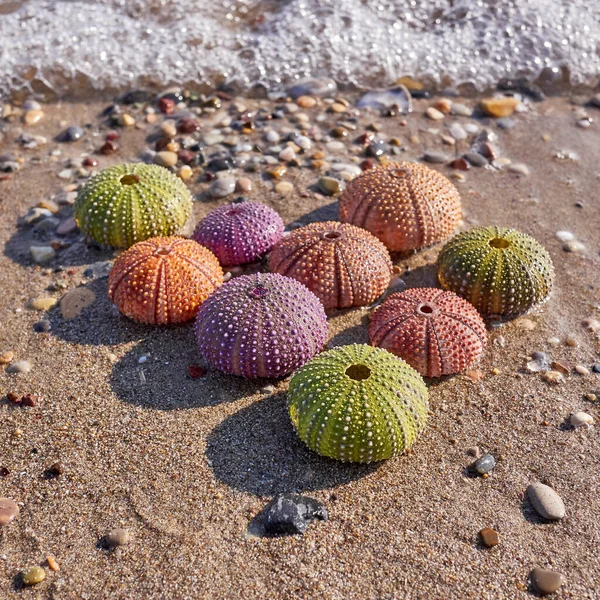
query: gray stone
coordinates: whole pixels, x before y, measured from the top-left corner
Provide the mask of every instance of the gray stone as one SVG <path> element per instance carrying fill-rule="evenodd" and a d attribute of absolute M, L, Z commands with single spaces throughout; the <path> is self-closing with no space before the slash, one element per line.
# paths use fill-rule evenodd
<path fill-rule="evenodd" d="M 235 191 L 236 181 L 234 178 L 231 178 L 220 178 L 215 180 L 211 186 L 210 191 L 211 196 L 215 198 L 223 198 L 231 194 Z"/>
<path fill-rule="evenodd" d="M 423 160 L 430 163 L 436 164 L 440 164 L 448 162 L 449 158 L 445 153 L 437 151 L 429 150 L 425 150 L 423 156 Z"/>
<path fill-rule="evenodd" d="M 489 163 L 488 159 L 484 156 L 478 153 L 479 152 L 474 152 L 470 151 L 470 152 L 465 153 L 464 158 L 472 165 L 476 167 L 482 167 L 488 165 Z"/>
<path fill-rule="evenodd" d="M 55 251 L 52 247 L 48 246 L 30 246 L 30 253 L 34 261 L 39 264 L 43 264 L 51 261 L 56 255 Z"/>
<path fill-rule="evenodd" d="M 77 141 L 83 137 L 85 132 L 81 127 L 77 126 L 69 126 L 65 131 L 63 135 L 64 141 L 71 142 Z"/>
<path fill-rule="evenodd" d="M 51 329 L 51 324 L 49 320 L 45 319 L 44 319 L 35 323 L 33 327 L 34 327 L 34 331 L 38 333 L 45 333 L 50 331 Z"/>
<path fill-rule="evenodd" d="M 26 360 L 20 360 L 22 361 L 17 361 L 13 363 L 6 368 L 6 373 L 13 374 L 26 374 L 31 371 L 32 367 L 30 362 Z"/>
<path fill-rule="evenodd" d="M 118 528 L 111 531 L 105 536 L 105 540 L 107 545 L 112 548 L 125 545 L 131 541 L 131 535 L 128 529 L 122 528 Z"/>
<path fill-rule="evenodd" d="M 296 494 L 282 494 L 274 498 L 264 509 L 265 525 L 265 531 L 269 534 L 304 534 L 312 520 L 316 519 L 327 521 L 328 517 L 328 512 L 325 506 L 320 502 L 314 499 Z"/>
<path fill-rule="evenodd" d="M 35 224 L 35 230 L 42 232 L 47 232 L 56 230 L 60 223 L 59 219 L 55 217 L 47 217 L 41 220 Z"/>
<path fill-rule="evenodd" d="M 319 188 L 324 194 L 329 195 L 333 195 L 337 193 L 341 190 L 341 182 L 335 178 L 327 177 L 323 177 L 319 179 L 318 184 Z"/>
<path fill-rule="evenodd" d="M 476 472 L 482 475 L 490 473 L 494 468 L 496 464 L 495 458 L 490 454 L 485 454 L 474 462 L 473 467 Z"/>
<path fill-rule="evenodd" d="M 566 512 L 564 504 L 559 495 L 550 487 L 540 482 L 536 482 L 528 486 L 527 491 L 527 495 L 533 507 L 539 515 L 548 520 L 559 520 L 564 518 Z"/>
<path fill-rule="evenodd" d="M 537 591 L 542 595 L 548 595 L 557 591 L 561 586 L 564 581 L 563 576 L 559 573 L 537 567 L 530 572 L 530 579 L 531 583 L 535 589 Z"/>
<path fill-rule="evenodd" d="M 507 117 L 505 118 L 501 118 L 496 121 L 496 125 L 500 128 L 506 130 L 511 129 L 517 124 L 514 120 Z"/>
<path fill-rule="evenodd" d="M 467 133 L 463 127 L 457 122 L 451 124 L 450 129 L 449 127 L 450 134 L 455 140 L 459 141 L 463 140 L 467 138 Z"/>

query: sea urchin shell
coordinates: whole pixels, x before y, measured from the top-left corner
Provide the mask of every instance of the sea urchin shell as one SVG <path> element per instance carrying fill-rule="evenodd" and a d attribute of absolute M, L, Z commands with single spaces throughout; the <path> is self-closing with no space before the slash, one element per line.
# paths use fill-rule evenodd
<path fill-rule="evenodd" d="M 223 281 L 223 272 L 215 256 L 208 250 L 194 241 L 178 237 L 157 237 L 137 243 L 119 256 L 109 274 L 108 285 L 109 296 L 123 314 L 139 322 L 153 324 L 166 324 L 182 322 L 192 319 L 196 314 L 200 305 Z"/>
<path fill-rule="evenodd" d="M 554 272 L 552 261 L 547 251 L 533 238 L 514 229 L 498 227 L 478 227 L 455 236 L 443 248 L 438 259 L 438 278 L 443 288 L 453 291 L 473 304 L 484 317 L 510 319 L 526 312 L 549 297 L 552 287 Z"/>
<path fill-rule="evenodd" d="M 250 378 L 281 377 L 298 368 L 323 348 L 328 332 L 325 312 L 319 299 L 302 284 L 290 278 L 275 274 L 258 273 L 235 278 L 226 283 L 201 306 L 196 323 L 196 338 L 202 353 L 208 362 L 221 371 Z"/>
<path fill-rule="evenodd" d="M 117 247 L 129 247 L 135 243 L 155 236 L 169 236 L 185 223 L 191 211 L 192 201 L 190 193 L 183 181 L 161 166 L 135 163 L 119 165 L 107 168 L 89 180 L 78 195 L 74 207 L 74 215 L 80 229 L 99 243 Z"/>
<path fill-rule="evenodd" d="M 257 202 L 240 202 L 222 206 L 214 210 L 198 223 L 193 235 L 193 239 L 210 249 L 217 257 L 222 265 L 227 266 L 239 265 L 257 261 L 281 239 L 284 229 L 284 224 L 278 213 L 264 204 Z"/>
<path fill-rule="evenodd" d="M 428 392 L 420 375 L 412 367 L 385 350 L 366 345 L 357 344 L 332 349 L 317 356 L 294 374 L 289 387 L 289 411 L 292 422 L 302 440 L 314 451 L 324 456 L 344 461 L 368 463 L 389 458 L 410 448 L 424 427 L 428 409 Z"/>
<path fill-rule="evenodd" d="M 383 293 L 389 284 L 392 271 L 392 264 L 387 250 L 383 244 L 369 232 L 356 226 L 331 221 L 310 224 L 295 230 L 276 245 L 269 257 L 269 266 L 270 270 L 293 278 L 303 283 L 320 298 L 326 309 L 360 306 L 372 303 Z"/>
<path fill-rule="evenodd" d="M 487 337 L 484 321 L 472 305 L 452 292 L 431 288 L 413 288 L 392 295 L 373 313 L 369 328 L 369 338 L 372 344 L 385 349 L 402 358 L 423 376 L 436 377 L 461 372 L 478 360 L 484 349 Z"/>
<path fill-rule="evenodd" d="M 366 171 L 348 184 L 339 201 L 340 220 L 367 229 L 383 242 L 390 251 L 404 251 L 422 248 L 440 242 L 452 234 L 461 217 L 461 201 L 457 190 L 447 178 L 438 172 L 418 163 L 400 162 L 377 166 Z"/>

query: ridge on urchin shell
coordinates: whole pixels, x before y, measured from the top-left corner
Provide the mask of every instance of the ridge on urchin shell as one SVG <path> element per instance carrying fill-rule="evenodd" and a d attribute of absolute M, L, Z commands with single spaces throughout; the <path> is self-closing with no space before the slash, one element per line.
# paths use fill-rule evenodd
<path fill-rule="evenodd" d="M 284 223 L 276 211 L 264 204 L 257 202 L 241 202 L 229 204 L 216 208 L 198 223 L 192 237 L 199 243 L 210 249 L 217 257 L 223 266 L 234 266 L 254 262 L 258 260 L 265 254 L 281 239 L 284 229 Z"/>
<path fill-rule="evenodd" d="M 284 376 L 302 365 L 324 347 L 328 332 L 327 321 L 323 306 L 317 297 L 303 285 L 295 280 L 278 274 L 256 273 L 235 278 L 226 283 L 201 306 L 196 322 L 196 339 L 202 354 L 211 365 L 223 372 L 251 378 L 275 378 Z"/>
<path fill-rule="evenodd" d="M 443 248 L 438 259 L 438 278 L 443 288 L 451 290 L 467 300 L 486 318 L 510 319 L 530 311 L 534 307 L 548 299 L 552 289 L 554 270 L 550 255 L 534 238 L 515 229 L 500 227 L 477 227 L 455 236 Z"/>
<path fill-rule="evenodd" d="M 106 168 L 89 180 L 78 194 L 74 207 L 75 219 L 81 230 L 97 242 L 115 247 L 129 247 L 135 243 L 150 238 L 160 236 L 168 236 L 176 232 L 186 221 L 191 211 L 192 201 L 191 194 L 182 180 L 162 166 L 139 163 L 131 163 Z"/>
<path fill-rule="evenodd" d="M 373 313 L 369 327 L 369 338 L 372 345 L 383 348 L 402 358 L 423 376 L 436 377 L 458 373 L 465 370 L 480 358 L 486 345 L 487 337 L 484 321 L 472 305 L 452 292 L 433 288 L 414 288 L 393 294 Z"/>
<path fill-rule="evenodd" d="M 411 447 L 425 426 L 428 409 L 428 392 L 421 376 L 405 362 L 385 350 L 362 344 L 356 344 L 337 348 L 321 353 L 296 372 L 290 381 L 289 394 L 289 412 L 291 420 L 299 436 L 306 445 L 318 454 L 343 461 L 367 463 L 386 459 L 403 452 Z"/>
<path fill-rule="evenodd" d="M 366 229 L 383 242 L 390 251 L 405 251 L 423 248 L 439 242 L 451 236 L 460 221 L 462 211 L 459 193 L 453 184 L 442 174 L 421 164 L 406 162 L 381 164 L 364 172 L 349 183 L 339 200 L 340 220 Z"/>
<path fill-rule="evenodd" d="M 223 281 L 223 272 L 215 256 L 207 249 L 193 241 L 178 237 L 158 237 L 139 242 L 119 255 L 110 271 L 108 281 L 108 291 L 110 298 L 121 313 L 139 322 L 151 324 L 167 324 L 183 322 L 194 318 L 201 304 Z"/>
<path fill-rule="evenodd" d="M 372 303 L 385 291 L 389 284 L 392 271 L 392 264 L 387 249 L 377 238 L 365 230 L 349 224 L 330 221 L 310 224 L 293 231 L 276 245 L 269 257 L 269 266 L 270 270 L 293 278 L 303 283 L 320 298 L 326 309 L 362 306 Z"/>

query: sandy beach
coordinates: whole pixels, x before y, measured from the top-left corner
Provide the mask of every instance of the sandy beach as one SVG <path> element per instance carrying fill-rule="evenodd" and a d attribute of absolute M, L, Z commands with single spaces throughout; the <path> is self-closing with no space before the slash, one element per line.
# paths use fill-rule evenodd
<path fill-rule="evenodd" d="M 13 353 L 7 362 L 29 361 L 31 370 L 20 374 L 0 373 L 0 495 L 18 502 L 20 513 L 8 526 L 0 527 L 0 598 L 87 599 L 527 599 L 537 595 L 527 579 L 534 566 L 555 570 L 565 578 L 554 598 L 600 599 L 598 464 L 600 464 L 598 425 L 573 428 L 568 417 L 579 409 L 600 420 L 600 337 L 582 325 L 585 319 L 600 319 L 599 137 L 597 121 L 582 127 L 581 121 L 600 118 L 600 109 L 585 105 L 590 97 L 550 98 L 538 103 L 526 97 L 506 129 L 495 119 L 475 113 L 432 120 L 424 113 L 437 99 L 414 99 L 414 112 L 387 117 L 374 110 L 355 108 L 357 98 L 348 94 L 345 112 L 331 112 L 332 103 L 320 99 L 314 107 L 299 107 L 291 100 L 224 99 L 217 109 L 196 116 L 201 129 L 188 135 L 200 142 L 207 163 L 216 151 L 233 154 L 235 144 L 248 146 L 247 155 L 267 156 L 269 145 L 282 147 L 289 131 L 307 132 L 312 147 L 299 153 L 280 178 L 268 172 L 283 163 L 247 162 L 226 175 L 251 179 L 252 189 L 244 194 L 277 209 L 288 227 L 337 218 L 337 196 L 323 194 L 319 178 L 333 175 L 343 184 L 335 163 L 359 164 L 366 159 L 364 147 L 354 142 L 365 131 L 386 142 L 384 156 L 390 160 L 422 161 L 425 152 L 442 152 L 447 159 L 432 165 L 456 184 L 463 201 L 464 229 L 476 225 L 508 225 L 532 235 L 550 251 L 557 275 L 550 301 L 529 315 L 489 330 L 489 344 L 482 360 L 470 373 L 429 381 L 430 422 L 410 454 L 375 465 L 348 465 L 319 457 L 306 448 L 295 434 L 285 408 L 288 381 L 248 381 L 208 369 L 204 377 L 191 378 L 189 365 L 204 365 L 193 338 L 193 324 L 163 328 L 142 326 L 120 316 L 107 297 L 107 267 L 115 252 L 89 243 L 77 229 L 60 236 L 55 229 L 71 217 L 74 192 L 93 172 L 137 157 L 146 147 L 154 148 L 166 116 L 158 113 L 149 119 L 145 107 L 153 102 L 120 107 L 136 124 L 114 126 L 105 110 L 110 100 L 42 105 L 43 117 L 34 126 L 22 122 L 27 111 L 16 104 L 5 110 L 0 132 L 3 160 L 19 166 L 0 174 L 0 354 Z M 328 522 L 314 522 L 304 536 L 272 538 L 261 535 L 261 509 L 277 492 L 299 492 L 322 501 L 330 512 Z M 395 287 L 437 286 L 435 261 L 441 245 L 406 256 L 394 255 Z M 329 347 L 367 341 L 369 310 L 354 309 L 329 314 Z M 214 207 L 229 202 L 239 193 L 218 200 L 211 197 L 206 164 L 194 166 L 187 182 L 195 198 L 192 216 L 182 232 L 190 236 L 194 224 Z M 565 502 L 566 518 L 551 523 L 539 517 L 524 494 L 528 484 L 539 481 L 551 486 Z M 92 290 L 91 304 L 71 318 L 65 318 L 58 303 L 47 311 L 31 309 L 31 300 L 49 297 L 59 300 L 75 288 Z M 492 166 L 451 169 L 447 163 L 471 148 L 483 130 L 497 155 Z M 567 361 L 568 373 L 560 384 L 546 381 L 525 367 L 533 352 L 545 352 L 551 361 Z M 281 118 L 262 121 L 257 116 L 255 129 L 222 131 L 225 116 L 281 113 Z M 497 458 L 496 468 L 485 479 L 470 470 L 474 447 Z M 31 207 L 46 206 L 58 221 L 39 231 L 39 220 L 29 225 L 23 222 Z M 35 564 L 46 568 L 46 580 L 36 586 L 23 587 L 22 570 Z M 55 243 L 56 256 L 46 265 L 35 265 L 30 247 Z M 109 550 L 103 536 L 115 528 L 127 528 L 131 539 L 126 545 Z M 465 140 L 444 140 L 453 122 L 478 126 Z M 491 549 L 480 543 L 479 531 L 486 526 L 497 530 L 501 542 Z M 118 150 L 110 155 L 99 154 L 109 131 L 119 131 Z M 68 126 L 78 126 L 84 131 L 76 142 L 58 140 Z M 35 407 L 14 403 L 6 395 L 35 395 Z M 282 135 L 280 143 L 263 141 L 267 129 Z M 477 107 L 478 98 L 451 98 L 467 107 Z M 571 246 L 556 237 L 559 230 L 573 233 Z M 347 127 L 346 136 L 329 135 L 334 127 Z M 59 572 L 48 568 L 47 556 L 58 562 Z M 87 156 L 97 161 L 97 166 L 81 166 Z M 266 270 L 264 263 L 243 270 Z"/>

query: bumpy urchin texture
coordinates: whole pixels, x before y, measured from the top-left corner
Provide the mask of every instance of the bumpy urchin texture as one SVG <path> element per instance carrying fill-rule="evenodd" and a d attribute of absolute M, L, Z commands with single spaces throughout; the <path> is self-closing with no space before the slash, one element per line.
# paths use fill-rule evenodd
<path fill-rule="evenodd" d="M 366 171 L 349 183 L 339 200 L 340 220 L 365 228 L 383 242 L 390 251 L 404 251 L 422 248 L 437 243 L 452 235 L 461 217 L 461 203 L 458 191 L 448 179 L 438 172 L 418 163 L 401 162 L 380 165 Z"/>
<path fill-rule="evenodd" d="M 276 245 L 269 257 L 269 266 L 270 270 L 293 278 L 303 283 L 320 298 L 326 309 L 341 308 L 370 304 L 380 296 L 388 286 L 392 272 L 392 264 L 387 250 L 383 244 L 369 232 L 356 226 L 331 221 L 310 224 L 295 230 Z"/>
<path fill-rule="evenodd" d="M 406 363 L 385 350 L 366 345 L 357 344 L 332 349 L 317 356 L 294 374 L 289 386 L 289 411 L 292 422 L 302 440 L 314 451 L 324 456 L 344 461 L 368 463 L 389 458 L 410 448 L 424 427 L 428 409 L 428 392 L 420 375 Z"/>
<path fill-rule="evenodd" d="M 168 236 L 176 232 L 186 221 L 191 211 L 192 199 L 189 191 L 181 179 L 163 167 L 136 163 L 113 166 L 105 169 L 89 180 L 78 195 L 74 207 L 74 213 L 76 221 L 81 230 L 99 243 L 117 247 L 129 247 L 135 243 L 155 236 Z"/>
<path fill-rule="evenodd" d="M 214 210 L 199 222 L 194 232 L 193 237 L 196 241 L 210 249 L 224 266 L 231 266 L 244 264 L 256 261 L 266 253 L 281 239 L 284 229 L 284 224 L 278 213 L 270 207 L 258 202 L 240 202 L 222 206 Z"/>
<path fill-rule="evenodd" d="M 514 229 L 498 227 L 478 227 L 457 235 L 445 245 L 438 258 L 438 275 L 441 285 L 471 302 L 485 318 L 509 319 L 525 313 L 548 298 L 551 292 L 554 275 L 553 265 L 549 254 L 535 239 Z"/>
<path fill-rule="evenodd" d="M 486 345 L 487 337 L 484 321 L 472 305 L 452 292 L 433 288 L 413 288 L 392 295 L 373 313 L 369 327 L 369 337 L 371 344 L 385 349 L 402 358 L 422 375 L 430 377 L 437 377 L 461 372 L 479 359 Z"/>
<path fill-rule="evenodd" d="M 120 254 L 109 274 L 108 285 L 109 296 L 123 314 L 139 322 L 153 324 L 167 324 L 188 321 L 194 317 L 203 301 L 219 286 L 223 283 L 223 272 L 216 257 L 208 250 L 194 241 L 178 237 L 158 237 L 139 242 Z"/>
<path fill-rule="evenodd" d="M 250 378 L 281 377 L 298 368 L 323 348 L 327 338 L 328 329 L 324 309 L 318 298 L 303 285 L 295 280 L 278 274 L 257 273 L 236 278 L 226 283 L 201 306 L 196 323 L 196 336 L 201 352 L 209 363 L 221 371 Z"/>

